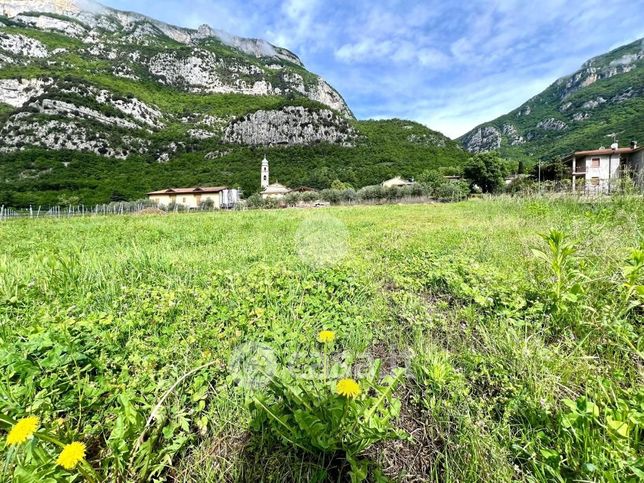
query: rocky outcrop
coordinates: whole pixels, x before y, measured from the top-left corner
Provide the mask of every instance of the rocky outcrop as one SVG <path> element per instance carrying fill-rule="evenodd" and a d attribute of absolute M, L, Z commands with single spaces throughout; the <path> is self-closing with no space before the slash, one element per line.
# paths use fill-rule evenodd
<path fill-rule="evenodd" d="M 89 0 L 9 0 L 3 3 L 3 12 L 16 24 L 28 28 L 59 33 L 82 42 L 76 51 L 83 57 L 91 57 L 110 62 L 108 69 L 114 76 L 137 81 L 149 76 L 161 84 L 197 93 L 291 96 L 300 95 L 321 103 L 348 116 L 353 115 L 340 95 L 322 79 L 305 71 L 299 59 L 288 50 L 274 46 L 263 40 L 237 37 L 204 25 L 195 30 L 172 26 L 139 14 L 114 10 Z M 56 57 L 67 49 L 50 51 L 38 40 L 22 34 L 0 33 L 0 66 L 11 63 L 30 64 L 47 57 L 49 65 L 75 68 L 67 59 Z M 167 46 L 172 41 L 185 45 L 181 48 Z"/>
<path fill-rule="evenodd" d="M 474 153 L 478 153 L 496 150 L 501 146 L 501 132 L 496 128 L 492 126 L 485 126 L 477 128 L 462 139 L 462 143 L 466 150 Z"/>
<path fill-rule="evenodd" d="M 32 27 L 43 30 L 63 33 L 67 36 L 79 39 L 85 38 L 89 29 L 78 22 L 70 21 L 45 15 L 17 15 L 14 19 Z"/>
<path fill-rule="evenodd" d="M 176 53 L 161 53 L 149 60 L 149 72 L 159 78 L 160 82 L 177 87 L 184 87 L 193 92 L 214 93 L 238 93 L 250 95 L 282 94 L 279 90 L 274 89 L 270 83 L 263 79 L 255 80 L 243 78 L 246 76 L 258 76 L 262 73 L 261 69 L 254 66 L 235 65 L 229 68 L 223 60 L 219 61 L 214 53 L 200 49 L 194 49 L 191 56 L 183 57 Z"/>
<path fill-rule="evenodd" d="M 644 123 L 640 122 L 639 104 L 644 93 L 644 87 L 641 80 L 644 69 L 644 38 L 585 62 L 577 72 L 557 80 L 545 90 L 513 111 L 471 131 L 460 138 L 461 143 L 468 149 L 478 151 L 498 148 L 497 129 L 502 133 L 499 149 L 502 155 L 519 156 L 538 156 L 546 159 L 562 155 L 573 146 L 577 149 L 591 149 L 605 142 L 599 133 L 628 132 L 635 138 L 644 138 Z"/>
<path fill-rule="evenodd" d="M 356 137 L 354 130 L 349 126 L 346 120 L 338 116 L 329 110 L 314 110 L 302 107 L 289 106 L 279 110 L 261 110 L 234 121 L 229 124 L 224 133 L 224 142 L 232 144 L 241 144 L 258 146 L 283 145 L 305 145 L 324 142 L 349 146 Z"/>
<path fill-rule="evenodd" d="M 582 109 L 594 109 L 602 104 L 606 103 L 606 99 L 600 96 L 596 98 L 588 101 L 587 101 L 581 105 Z"/>
<path fill-rule="evenodd" d="M 563 85 L 562 98 L 565 99 L 578 90 L 591 85 L 600 80 L 608 79 L 618 75 L 624 74 L 629 72 L 636 68 L 636 64 L 644 59 L 644 45 L 638 53 L 626 54 L 605 64 L 601 56 L 590 60 L 583 65 L 581 70 L 571 76 L 559 80 L 558 82 Z"/>
<path fill-rule="evenodd" d="M 289 85 L 290 89 L 303 95 L 313 100 L 317 101 L 334 109 L 348 116 L 353 116 L 345 102 L 338 92 L 322 79 L 319 79 L 313 86 L 307 86 L 302 75 L 295 73 L 286 72 L 281 75 L 283 81 Z"/>
<path fill-rule="evenodd" d="M 0 146 L 0 152 L 10 152 L 31 147 L 38 147 L 56 150 L 72 150 L 90 152 L 103 156 L 123 159 L 128 157 L 131 153 L 146 153 L 150 142 L 127 135 L 120 137 L 120 147 L 114 147 L 116 143 L 107 133 L 89 129 L 86 125 L 70 120 L 53 120 L 40 119 L 36 120 L 28 113 L 24 112 L 13 115 L 0 131 L 3 142 Z"/>
<path fill-rule="evenodd" d="M 549 118 L 539 122 L 537 125 L 537 128 L 550 131 L 559 131 L 563 130 L 567 128 L 567 124 L 560 120 L 553 118 Z"/>
<path fill-rule="evenodd" d="M 30 104 L 29 106 L 41 114 L 53 116 L 63 116 L 70 119 L 77 118 L 81 118 L 86 119 L 103 124 L 106 126 L 124 129 L 139 129 L 138 125 L 130 121 L 117 117 L 109 116 L 95 110 L 82 106 L 78 106 L 72 103 L 57 100 L 45 99 Z"/>
<path fill-rule="evenodd" d="M 44 58 L 49 55 L 49 51 L 42 42 L 27 36 L 19 34 L 7 34 L 0 32 L 0 50 L 13 55 L 30 58 Z"/>
<path fill-rule="evenodd" d="M 17 108 L 21 107 L 28 102 L 31 98 L 40 96 L 48 86 L 52 85 L 53 79 L 0 79 L 0 102 Z"/>
<path fill-rule="evenodd" d="M 12 18 L 24 18 L 35 26 L 47 30 L 61 31 L 71 36 L 82 37 L 84 29 L 100 29 L 113 33 L 122 31 L 127 32 L 125 39 L 129 42 L 150 46 L 154 37 L 160 35 L 166 36 L 177 42 L 188 45 L 196 45 L 207 39 L 215 39 L 246 54 L 259 58 L 271 58 L 302 66 L 300 59 L 290 51 L 274 46 L 265 40 L 243 38 L 203 25 L 196 30 L 173 26 L 133 12 L 123 12 L 106 7 L 92 0 L 5 0 L 2 5 L 5 14 Z M 33 16 L 27 14 L 31 12 L 42 12 L 66 16 L 78 22 L 72 22 L 45 15 Z"/>
<path fill-rule="evenodd" d="M 515 126 L 511 124 L 504 124 L 502 130 L 503 135 L 505 135 L 507 139 L 512 146 L 523 144 L 525 143 L 525 139 L 518 132 Z"/>
<path fill-rule="evenodd" d="M 125 98 L 119 97 L 106 90 L 99 90 L 94 97 L 99 104 L 106 104 L 112 107 L 131 118 L 136 122 L 157 129 L 164 127 L 163 119 L 163 115 L 159 109 L 155 106 L 151 106 L 133 97 Z"/>

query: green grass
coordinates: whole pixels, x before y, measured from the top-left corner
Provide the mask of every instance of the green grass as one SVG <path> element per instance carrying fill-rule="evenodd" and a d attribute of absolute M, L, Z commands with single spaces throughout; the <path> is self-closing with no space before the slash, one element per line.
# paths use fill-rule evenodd
<path fill-rule="evenodd" d="M 405 385 L 397 394 L 402 404 L 402 418 L 395 423 L 413 434 L 414 440 L 380 444 L 368 452 L 371 474 L 430 481 L 636 481 L 642 467 L 642 300 L 624 284 L 642 284 L 642 274 L 627 278 L 628 258 L 644 241 L 642 200 L 626 198 L 594 203 L 540 199 L 475 200 L 458 204 L 366 207 L 208 214 L 16 221 L 0 224 L 0 370 L 0 412 L 15 418 L 34 413 L 61 441 L 82 440 L 88 445 L 88 460 L 104 480 L 174 478 L 183 481 L 334 481 L 347 475 L 342 455 L 303 454 L 249 429 L 248 390 L 241 388 L 229 362 L 244 344 L 255 341 L 270 349 L 279 363 L 298 375 L 310 368 L 318 347 L 315 338 L 320 329 L 336 330 L 338 339 L 332 359 L 382 358 L 386 371 L 407 366 Z M 533 253 L 533 248 L 550 253 L 540 234 L 560 229 L 576 250 L 559 270 Z M 153 407 L 180 376 L 208 362 L 213 364 L 188 378 L 165 400 L 157 422 L 143 429 Z M 4 447 L 6 480 L 19 459 Z M 326 264 L 317 263 L 320 254 L 345 254 Z M 29 475 L 42 475 L 28 461 L 19 464 Z M 557 297 L 554 281 L 561 279 L 564 292 Z M 307 233 L 319 233 L 315 243 L 307 243 Z"/>

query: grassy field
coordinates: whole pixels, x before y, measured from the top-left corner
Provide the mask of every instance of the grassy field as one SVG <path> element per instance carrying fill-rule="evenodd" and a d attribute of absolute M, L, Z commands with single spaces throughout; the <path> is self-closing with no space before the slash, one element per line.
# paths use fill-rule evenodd
<path fill-rule="evenodd" d="M 3 453 L 2 481 L 331 481 L 368 478 L 372 481 L 641 481 L 643 474 L 644 399 L 642 325 L 644 293 L 644 208 L 641 200 L 627 198 L 593 204 L 562 200 L 474 200 L 457 204 L 336 208 L 328 209 L 6 222 L 0 226 L 0 447 Z M 37 415 L 40 430 L 24 443 L 9 445 L 5 437 L 18 419 Z M 68 471 L 56 463 L 61 446 L 74 441 L 86 444 L 86 461 Z M 336 394 L 337 379 L 352 376 L 362 389 L 354 399 Z M 319 330 L 335 331 L 335 342 L 319 343 Z"/>

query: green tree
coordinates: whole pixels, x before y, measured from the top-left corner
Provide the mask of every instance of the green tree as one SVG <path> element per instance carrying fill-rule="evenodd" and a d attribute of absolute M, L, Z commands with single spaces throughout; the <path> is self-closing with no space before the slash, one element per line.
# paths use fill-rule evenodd
<path fill-rule="evenodd" d="M 78 196 L 72 195 L 63 194 L 58 197 L 58 203 L 63 206 L 75 206 L 79 204 L 80 203 L 80 199 Z"/>
<path fill-rule="evenodd" d="M 569 170 L 563 161 L 560 157 L 556 157 L 541 166 L 541 179 L 544 180 L 560 181 L 565 178 L 569 178 Z M 533 169 L 534 175 L 538 177 L 538 164 Z"/>
<path fill-rule="evenodd" d="M 494 152 L 488 153 L 480 153 L 470 158 L 464 166 L 464 176 L 474 184 L 481 188 L 482 192 L 492 193 L 500 189 L 504 184 L 504 179 L 508 172 L 508 163 L 500 157 L 498 153 Z"/>
<path fill-rule="evenodd" d="M 425 184 L 431 186 L 437 186 L 445 182 L 445 177 L 437 170 L 425 170 L 418 176 L 417 181 L 420 183 Z"/>
<path fill-rule="evenodd" d="M 338 179 L 335 179 L 331 184 L 330 188 L 333 190 L 343 191 L 345 190 L 352 189 L 352 187 L 350 184 L 343 182 Z"/>

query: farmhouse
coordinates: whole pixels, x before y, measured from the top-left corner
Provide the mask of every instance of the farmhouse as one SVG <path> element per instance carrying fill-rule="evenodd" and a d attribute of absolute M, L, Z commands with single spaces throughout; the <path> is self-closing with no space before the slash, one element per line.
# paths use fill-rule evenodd
<path fill-rule="evenodd" d="M 400 187 L 410 186 L 414 184 L 414 182 L 413 181 L 405 180 L 399 176 L 385 181 L 381 183 L 381 186 L 385 188 Z"/>
<path fill-rule="evenodd" d="M 577 151 L 564 158 L 563 162 L 571 167 L 572 191 L 582 190 L 590 193 L 597 193 L 610 192 L 616 180 L 626 175 L 632 178 L 637 186 L 644 187 L 644 147 L 638 147 L 637 142 L 632 142 L 630 147 L 619 148 L 617 143 L 613 144 L 611 148 L 585 151 Z"/>
<path fill-rule="evenodd" d="M 212 203 L 212 207 L 218 209 L 226 209 L 233 208 L 239 201 L 239 191 L 235 189 L 230 189 L 226 187 L 197 187 L 193 188 L 172 188 L 164 190 L 151 192 L 147 194 L 148 198 L 156 203 L 160 206 L 169 206 L 175 204 L 183 206 L 190 209 L 195 209 L 207 204 Z"/>

